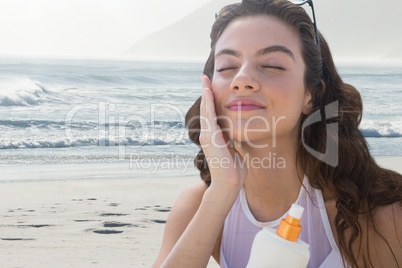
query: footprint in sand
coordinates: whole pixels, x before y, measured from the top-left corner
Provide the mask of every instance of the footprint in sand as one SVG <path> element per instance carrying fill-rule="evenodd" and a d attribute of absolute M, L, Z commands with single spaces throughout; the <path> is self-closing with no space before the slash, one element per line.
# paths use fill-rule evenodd
<path fill-rule="evenodd" d="M 73 220 L 76 222 L 87 222 L 96 221 L 98 220 Z"/>
<path fill-rule="evenodd" d="M 32 224 L 30 225 L 18 225 L 15 227 L 24 228 L 40 228 L 47 227 L 51 227 L 54 225 L 44 224 Z"/>
<path fill-rule="evenodd" d="M 103 226 L 107 228 L 125 227 L 138 227 L 138 225 L 129 224 L 129 223 L 112 222 L 104 222 Z"/>
<path fill-rule="evenodd" d="M 110 230 L 93 230 L 94 233 L 101 234 L 119 234 L 124 232 L 125 231 Z"/>
<path fill-rule="evenodd" d="M 171 209 L 169 208 L 157 208 L 159 209 L 155 209 L 155 211 L 160 212 L 170 212 Z"/>
<path fill-rule="evenodd" d="M 102 217 L 117 216 L 126 216 L 130 214 L 118 213 L 103 213 L 99 215 Z"/>
<path fill-rule="evenodd" d="M 142 227 L 140 226 L 135 224 L 116 222 L 113 221 L 109 222 L 104 222 L 103 225 L 104 228 L 112 228 L 129 227 Z M 122 233 L 125 231 L 119 230 L 109 229 L 105 229 L 97 230 L 89 229 L 86 231 L 91 231 L 98 234 L 117 234 Z"/>
<path fill-rule="evenodd" d="M 0 238 L 1 240 L 8 241 L 32 241 L 37 239 L 29 238 Z"/>
<path fill-rule="evenodd" d="M 155 219 L 157 220 L 151 220 L 152 222 L 161 224 L 165 224 L 166 222 L 166 220 L 159 220 Z"/>
<path fill-rule="evenodd" d="M 172 207 L 167 207 L 163 208 L 159 205 L 155 205 L 154 208 L 155 211 L 160 212 L 170 212 L 171 208 Z M 134 209 L 136 210 L 146 210 L 151 208 L 151 206 L 143 206 L 145 207 L 140 207 Z"/>

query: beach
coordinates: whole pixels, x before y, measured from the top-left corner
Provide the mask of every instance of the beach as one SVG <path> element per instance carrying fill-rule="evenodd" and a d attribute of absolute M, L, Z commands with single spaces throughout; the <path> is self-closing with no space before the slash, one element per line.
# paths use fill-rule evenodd
<path fill-rule="evenodd" d="M 19 172 L 13 167 L 6 168 L 3 178 L 14 169 L 18 177 L 11 182 L 0 183 L 0 195 L 2 199 L 0 207 L 1 216 L 0 247 L 1 254 L 0 267 L 148 267 L 152 265 L 161 244 L 163 230 L 167 216 L 174 200 L 181 191 L 198 180 L 194 170 L 189 170 L 184 174 L 179 170 L 168 170 L 155 174 L 133 170 L 124 164 L 108 166 L 102 165 L 33 166 L 25 168 L 24 172 Z M 51 180 L 49 176 L 59 176 L 60 179 Z M 76 175 L 81 171 L 86 178 Z M 101 177 L 104 171 L 107 177 Z M 23 176 L 30 176 L 25 181 Z"/>
<path fill-rule="evenodd" d="M 0 266 L 4 268 L 28 267 L 122 267 L 151 267 L 161 244 L 165 223 L 173 202 L 180 192 L 199 180 L 197 172 L 192 166 L 185 171 L 172 168 L 155 172 L 148 170 L 136 170 L 125 164 L 101 165 L 46 165 L 25 167 L 19 173 L 17 167 L 4 167 L 3 178 L 14 175 L 11 181 L 3 180 L 0 184 L 0 195 L 2 199 L 0 207 L 0 249 L 1 253 Z M 380 165 L 402 173 L 402 157 L 378 157 L 377 160 Z M 219 267 L 212 259 L 207 267 Z"/>

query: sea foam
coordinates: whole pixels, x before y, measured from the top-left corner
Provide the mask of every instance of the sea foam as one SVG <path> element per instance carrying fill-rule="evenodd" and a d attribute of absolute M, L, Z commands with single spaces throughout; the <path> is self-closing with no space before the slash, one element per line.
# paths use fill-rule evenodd
<path fill-rule="evenodd" d="M 6 80 L 0 80 L 0 106 L 32 106 L 39 105 L 45 101 L 47 97 L 52 96 L 52 92 L 47 89 L 39 82 L 26 77 L 11 78 L 11 77 Z"/>

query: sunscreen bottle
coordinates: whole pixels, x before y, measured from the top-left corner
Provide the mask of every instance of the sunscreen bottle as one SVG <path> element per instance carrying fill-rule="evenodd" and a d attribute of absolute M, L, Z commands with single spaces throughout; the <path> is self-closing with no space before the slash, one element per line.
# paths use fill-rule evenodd
<path fill-rule="evenodd" d="M 277 229 L 277 230 L 269 227 L 265 227 L 260 231 L 257 234 L 254 239 L 247 268 L 274 268 L 281 267 L 306 268 L 310 258 L 309 245 L 303 241 L 298 239 L 301 229 L 300 221 L 304 208 L 296 204 L 292 204 L 287 217 L 283 219 Z"/>

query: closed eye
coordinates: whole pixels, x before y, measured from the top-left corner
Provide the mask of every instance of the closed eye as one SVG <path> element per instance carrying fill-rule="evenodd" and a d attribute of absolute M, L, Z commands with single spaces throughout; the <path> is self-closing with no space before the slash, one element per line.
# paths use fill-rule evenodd
<path fill-rule="evenodd" d="M 223 68 L 219 68 L 215 71 L 220 72 L 222 72 L 230 70 L 233 70 L 237 68 L 238 67 L 221 67 Z"/>
<path fill-rule="evenodd" d="M 273 69 L 281 70 L 285 70 L 285 68 L 281 66 L 269 65 L 263 65 L 262 68 Z"/>

